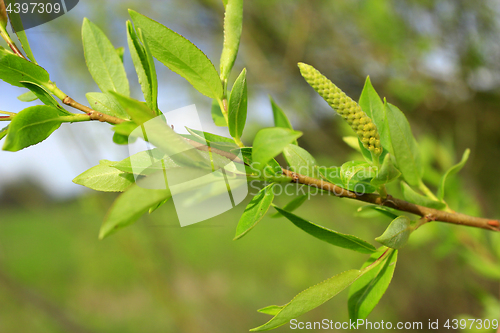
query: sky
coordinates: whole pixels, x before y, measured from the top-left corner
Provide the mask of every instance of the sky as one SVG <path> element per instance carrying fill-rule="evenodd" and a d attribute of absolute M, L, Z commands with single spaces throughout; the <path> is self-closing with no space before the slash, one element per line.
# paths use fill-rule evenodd
<path fill-rule="evenodd" d="M 118 161 L 130 155 L 128 147 L 114 144 L 111 139 L 113 133 L 110 125 L 97 122 L 82 122 L 84 123 L 64 124 L 45 141 L 17 152 L 0 151 L 0 191 L 8 185 L 26 177 L 41 184 L 51 196 L 61 199 L 70 197 L 86 192 L 85 188 L 72 182 L 75 177 L 89 168 L 98 164 L 101 159 Z M 75 20 L 80 23 L 86 16 L 92 20 L 93 11 L 81 0 L 74 9 L 51 22 L 26 30 L 31 47 L 38 63 L 51 74 L 51 78 L 61 89 L 80 103 L 89 105 L 84 94 L 90 91 L 99 91 L 96 85 L 91 90 L 78 84 L 71 75 L 61 75 L 60 64 L 62 60 L 65 45 L 61 41 L 60 34 L 65 32 L 55 29 L 65 21 Z M 201 118 L 203 130 L 222 135 L 229 136 L 226 128 L 217 127 L 212 123 L 210 115 L 210 100 L 206 98 L 192 98 L 193 91 L 186 91 L 183 79 L 172 73 L 161 64 L 156 62 L 159 80 L 159 107 L 164 113 L 195 103 Z M 11 86 L 0 80 L 0 110 L 18 112 L 27 107 L 42 103 L 38 101 L 28 103 L 19 101 L 16 97 L 28 90 Z M 124 61 L 133 97 L 143 100 L 127 46 Z M 126 46 L 125 21 L 120 19 L 113 28 L 113 33 L 117 32 L 120 39 L 115 41 L 111 36 L 112 43 L 116 46 Z M 181 132 L 184 126 L 192 126 L 188 119 L 170 120 L 177 132 Z M 203 49 L 204 40 L 193 41 Z M 106 6 L 112 6 L 115 1 L 106 1 Z M 80 113 L 77 109 L 65 108 L 71 112 Z M 55 78 L 52 73 L 59 74 Z"/>

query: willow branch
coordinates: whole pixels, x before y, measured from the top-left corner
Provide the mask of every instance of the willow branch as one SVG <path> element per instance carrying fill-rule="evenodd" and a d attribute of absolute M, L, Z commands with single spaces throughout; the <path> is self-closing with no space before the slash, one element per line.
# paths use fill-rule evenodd
<path fill-rule="evenodd" d="M 70 97 L 66 95 L 66 96 L 62 98 L 62 102 L 67 105 L 84 112 L 90 117 L 90 120 L 97 120 L 102 122 L 106 122 L 114 124 L 119 124 L 125 122 L 127 120 L 112 116 L 102 113 L 96 111 L 88 107 L 77 102 Z"/>
<path fill-rule="evenodd" d="M 398 210 L 411 213 L 425 218 L 430 221 L 436 221 L 481 228 L 494 231 L 500 231 L 500 221 L 490 219 L 475 217 L 459 213 L 447 212 L 418 205 L 396 198 L 389 195 L 384 200 L 379 194 L 359 194 L 342 188 L 334 184 L 325 181 L 302 175 L 283 169 L 284 174 L 292 178 L 295 182 L 309 186 L 319 188 L 330 192 L 339 197 L 343 197 L 378 205 L 390 207 Z"/>

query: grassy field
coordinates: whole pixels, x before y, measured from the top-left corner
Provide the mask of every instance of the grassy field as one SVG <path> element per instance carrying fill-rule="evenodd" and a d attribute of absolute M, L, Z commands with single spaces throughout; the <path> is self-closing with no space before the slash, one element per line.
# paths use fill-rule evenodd
<path fill-rule="evenodd" d="M 244 202 L 231 211 L 210 220 L 184 228 L 180 228 L 172 203 L 103 241 L 97 239 L 99 227 L 113 196 L 90 193 L 77 200 L 1 207 L 0 226 L 0 332 L 168 332 L 197 333 L 244 332 L 269 320 L 267 315 L 256 313 L 257 309 L 273 304 L 285 304 L 295 295 L 308 287 L 345 270 L 361 266 L 367 256 L 331 246 L 309 236 L 283 218 L 274 219 L 267 217 L 250 233 L 238 241 L 232 241 L 238 218 L 244 208 Z M 479 295 L 496 290 L 497 286 L 480 278 L 449 249 L 429 240 L 431 235 L 449 233 L 457 227 L 441 225 L 423 227 L 409 245 L 401 251 L 393 283 L 369 319 L 373 321 L 423 321 L 454 318 L 464 314 L 480 318 L 483 314 Z M 304 204 L 296 213 L 335 230 L 355 234 L 371 241 L 384 230 L 385 220 L 376 221 L 351 216 L 358 206 L 344 199 L 324 197 Z M 348 320 L 346 305 L 347 291 L 300 319 L 306 321 L 328 319 L 336 321 Z M 275 332 L 290 332 L 290 327 L 285 325 Z"/>

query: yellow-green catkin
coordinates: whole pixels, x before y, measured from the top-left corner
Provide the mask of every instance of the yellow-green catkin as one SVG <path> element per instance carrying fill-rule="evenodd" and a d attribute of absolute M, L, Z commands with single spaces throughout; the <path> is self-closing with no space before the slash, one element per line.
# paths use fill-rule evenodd
<path fill-rule="evenodd" d="M 376 126 L 372 121 L 356 102 L 354 101 L 328 79 L 312 66 L 302 63 L 298 64 L 302 75 L 312 88 L 340 115 L 345 119 L 358 136 L 364 147 L 377 156 L 381 154 L 382 150 L 380 142 L 380 138 Z"/>

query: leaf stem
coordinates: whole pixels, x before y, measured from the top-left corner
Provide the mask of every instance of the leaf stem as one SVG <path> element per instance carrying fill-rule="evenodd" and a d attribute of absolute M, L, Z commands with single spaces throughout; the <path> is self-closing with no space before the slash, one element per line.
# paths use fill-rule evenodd
<path fill-rule="evenodd" d="M 6 42 L 13 52 L 18 56 L 26 60 L 28 59 L 21 53 L 21 52 L 18 48 L 15 43 L 10 37 L 6 30 L 0 25 L 0 35 Z"/>
<path fill-rule="evenodd" d="M 436 201 L 440 201 L 428 187 L 427 187 L 421 180 L 418 186 L 418 187 L 426 196 L 432 200 Z"/>
<path fill-rule="evenodd" d="M 127 120 L 102 113 L 96 111 L 91 108 L 81 104 L 77 102 L 70 97 L 58 88 L 55 83 L 49 81 L 49 83 L 44 85 L 45 87 L 57 97 L 65 104 L 86 113 L 90 118 L 89 120 L 98 120 L 102 122 L 106 122 L 114 124 L 119 124 L 125 122 Z"/>

